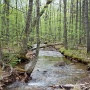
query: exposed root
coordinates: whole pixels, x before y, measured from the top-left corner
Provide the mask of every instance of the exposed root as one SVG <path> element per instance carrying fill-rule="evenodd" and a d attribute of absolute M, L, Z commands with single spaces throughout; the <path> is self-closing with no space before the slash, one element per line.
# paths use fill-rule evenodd
<path fill-rule="evenodd" d="M 12 69 L 14 70 L 7 72 L 9 71 L 2 71 L 2 74 L 0 78 L 0 90 L 4 90 L 2 89 L 4 88 L 8 85 L 16 81 L 17 81 L 21 82 L 26 83 L 31 79 L 29 75 L 29 73 L 28 75 L 24 69 L 16 68 Z"/>

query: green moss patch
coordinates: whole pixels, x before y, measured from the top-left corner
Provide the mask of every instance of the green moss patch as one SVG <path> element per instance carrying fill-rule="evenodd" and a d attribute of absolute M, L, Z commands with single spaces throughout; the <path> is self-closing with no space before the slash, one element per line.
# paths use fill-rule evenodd
<path fill-rule="evenodd" d="M 66 50 L 63 46 L 62 49 L 61 47 L 59 51 L 66 57 L 70 57 L 68 58 L 76 60 L 79 62 L 87 64 L 90 63 L 90 55 L 87 55 L 86 50 L 84 49 L 72 50 L 70 49 Z"/>

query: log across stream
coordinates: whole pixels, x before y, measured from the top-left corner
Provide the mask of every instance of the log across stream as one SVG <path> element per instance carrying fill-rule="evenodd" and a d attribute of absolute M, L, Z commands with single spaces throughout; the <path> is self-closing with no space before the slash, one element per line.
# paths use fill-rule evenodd
<path fill-rule="evenodd" d="M 30 82 L 26 84 L 19 83 L 21 82 L 16 82 L 8 86 L 6 90 L 55 90 L 48 86 L 58 85 L 71 84 L 76 84 L 77 81 L 81 79 L 89 76 L 88 70 L 87 72 L 86 70 L 86 66 L 80 63 L 73 63 L 69 60 L 64 58 L 64 57 L 61 53 L 54 50 L 55 51 L 51 50 L 53 51 L 49 50 L 41 49 L 39 53 L 39 58 L 38 60 L 35 68 L 31 75 L 32 79 L 33 80 L 28 81 Z M 63 64 L 61 66 L 61 63 L 65 63 Z"/>

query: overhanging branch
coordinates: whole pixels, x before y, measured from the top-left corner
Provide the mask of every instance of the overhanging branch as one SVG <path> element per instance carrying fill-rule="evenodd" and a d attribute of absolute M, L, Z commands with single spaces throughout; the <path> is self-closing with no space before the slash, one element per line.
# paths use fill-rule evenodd
<path fill-rule="evenodd" d="M 48 9 L 48 5 L 52 3 L 53 0 L 47 0 L 47 1 L 40 13 L 40 17 L 43 15 L 46 9 L 47 7 Z M 32 28 L 35 27 L 37 19 L 37 17 L 35 17 L 34 21 L 32 23 Z M 31 28 L 31 30 L 32 30 L 32 29 Z M 31 31 L 30 30 L 30 32 L 31 32 Z"/>

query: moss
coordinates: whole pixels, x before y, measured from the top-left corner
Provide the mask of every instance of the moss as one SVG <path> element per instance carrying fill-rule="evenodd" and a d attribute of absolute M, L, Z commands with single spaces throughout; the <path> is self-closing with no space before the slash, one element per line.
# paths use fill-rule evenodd
<path fill-rule="evenodd" d="M 60 52 L 63 53 L 64 53 L 65 49 L 63 46 L 61 49 L 60 47 Z"/>
<path fill-rule="evenodd" d="M 63 46 L 61 49 L 60 47 L 60 52 L 64 54 L 66 56 L 64 57 L 69 57 L 71 60 L 71 58 L 77 60 L 78 61 L 86 64 L 87 62 L 87 64 L 90 63 L 90 55 L 87 56 L 86 50 L 82 49 L 78 50 L 72 50 L 70 49 L 66 50 Z"/>

